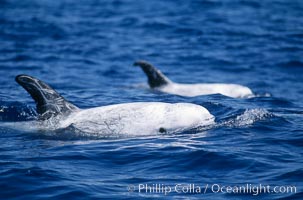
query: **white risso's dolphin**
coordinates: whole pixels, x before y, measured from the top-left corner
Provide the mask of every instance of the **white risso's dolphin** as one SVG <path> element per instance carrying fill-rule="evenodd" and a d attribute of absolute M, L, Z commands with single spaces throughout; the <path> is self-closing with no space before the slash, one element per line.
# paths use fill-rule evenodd
<path fill-rule="evenodd" d="M 145 102 L 118 104 L 87 109 L 80 109 L 66 100 L 47 84 L 33 77 L 26 75 L 17 75 L 16 80 L 32 97 L 35 100 L 40 123 L 42 127 L 51 125 L 51 129 L 63 129 L 71 127 L 82 132 L 95 135 L 109 135 L 113 134 L 130 135 L 149 135 L 161 133 L 169 133 L 187 130 L 197 127 L 206 126 L 214 124 L 214 116 L 210 114 L 208 110 L 201 106 L 188 103 L 175 103 Z"/>
<path fill-rule="evenodd" d="M 201 95 L 220 94 L 231 97 L 235 98 L 239 98 L 252 97 L 253 95 L 252 91 L 247 87 L 241 85 L 233 84 L 226 84 L 220 83 L 208 84 L 204 83 L 196 84 L 187 84 L 175 83 L 167 78 L 161 71 L 149 63 L 145 61 L 138 61 L 133 64 L 136 66 L 140 66 L 148 78 L 148 83 L 151 88 L 162 92 L 172 94 L 189 97 L 199 96 Z"/>

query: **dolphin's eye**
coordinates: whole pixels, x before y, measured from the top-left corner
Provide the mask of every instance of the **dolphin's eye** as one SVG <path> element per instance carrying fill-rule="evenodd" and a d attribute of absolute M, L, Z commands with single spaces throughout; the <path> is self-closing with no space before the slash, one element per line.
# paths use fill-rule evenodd
<path fill-rule="evenodd" d="M 159 127 L 159 132 L 162 133 L 166 133 L 167 131 L 165 128 L 161 127 L 160 129 Z"/>

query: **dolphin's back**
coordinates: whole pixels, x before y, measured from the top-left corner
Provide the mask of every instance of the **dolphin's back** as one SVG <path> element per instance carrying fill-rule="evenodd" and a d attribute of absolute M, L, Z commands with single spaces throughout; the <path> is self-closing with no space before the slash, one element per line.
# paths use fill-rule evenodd
<path fill-rule="evenodd" d="M 88 109 L 79 111 L 74 113 L 64 121 L 61 124 L 62 128 L 72 125 L 79 130 L 86 132 L 105 134 L 141 135 L 150 135 L 161 132 L 175 132 L 184 129 L 188 129 L 199 126 L 206 126 L 214 123 L 214 117 L 208 111 L 208 110 L 198 105 L 186 103 L 178 103 L 174 104 L 155 102 L 141 102 L 135 103 L 119 104 Z"/>
<path fill-rule="evenodd" d="M 193 97 L 201 95 L 221 94 L 227 96 L 234 98 L 242 98 L 254 96 L 251 90 L 247 87 L 241 85 L 233 84 L 213 83 L 215 84 L 187 84 L 173 83 L 171 84 L 166 86 L 158 89 L 159 91 L 172 94 L 190 97 Z"/>
<path fill-rule="evenodd" d="M 170 80 L 158 69 L 151 64 L 145 61 L 138 61 L 133 64 L 136 66 L 140 66 L 147 76 L 150 87 L 156 90 L 166 93 L 178 95 L 182 96 L 193 97 L 202 95 L 219 94 L 235 98 L 239 98 L 250 97 L 254 96 L 251 90 L 247 87 L 241 85 L 233 84 L 216 83 L 212 84 L 203 83 L 193 84 L 188 84 L 176 83 Z"/>

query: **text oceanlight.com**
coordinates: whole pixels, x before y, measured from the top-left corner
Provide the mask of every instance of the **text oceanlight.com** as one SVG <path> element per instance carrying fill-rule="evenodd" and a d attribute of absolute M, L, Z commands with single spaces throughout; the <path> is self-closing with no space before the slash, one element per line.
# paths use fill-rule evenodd
<path fill-rule="evenodd" d="M 162 194 L 166 195 L 173 194 L 195 194 L 218 193 L 241 194 L 250 194 L 255 196 L 257 195 L 264 194 L 293 193 L 297 193 L 297 186 L 275 186 L 259 184 L 251 184 L 235 185 L 209 184 L 181 184 L 169 185 L 158 183 L 160 184 L 146 184 L 128 185 L 127 189 L 129 192 L 133 192 L 149 194 Z"/>

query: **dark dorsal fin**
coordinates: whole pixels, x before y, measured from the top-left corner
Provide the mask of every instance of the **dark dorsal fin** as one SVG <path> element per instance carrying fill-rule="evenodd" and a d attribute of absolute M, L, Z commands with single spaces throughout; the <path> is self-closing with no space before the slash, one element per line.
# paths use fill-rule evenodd
<path fill-rule="evenodd" d="M 134 64 L 134 66 L 140 66 L 141 68 L 147 76 L 148 78 L 148 82 L 151 88 L 160 87 L 170 83 L 171 81 L 159 70 L 155 67 L 149 63 L 145 61 L 136 61 Z"/>
<path fill-rule="evenodd" d="M 15 79 L 17 83 L 21 85 L 31 96 L 35 101 L 36 102 L 37 112 L 40 116 L 40 119 L 44 120 L 61 114 L 67 115 L 73 111 L 78 110 L 78 108 L 74 105 L 65 100 L 64 98 L 48 85 L 40 80 L 37 79 L 33 77 L 26 75 L 18 75 Z"/>

